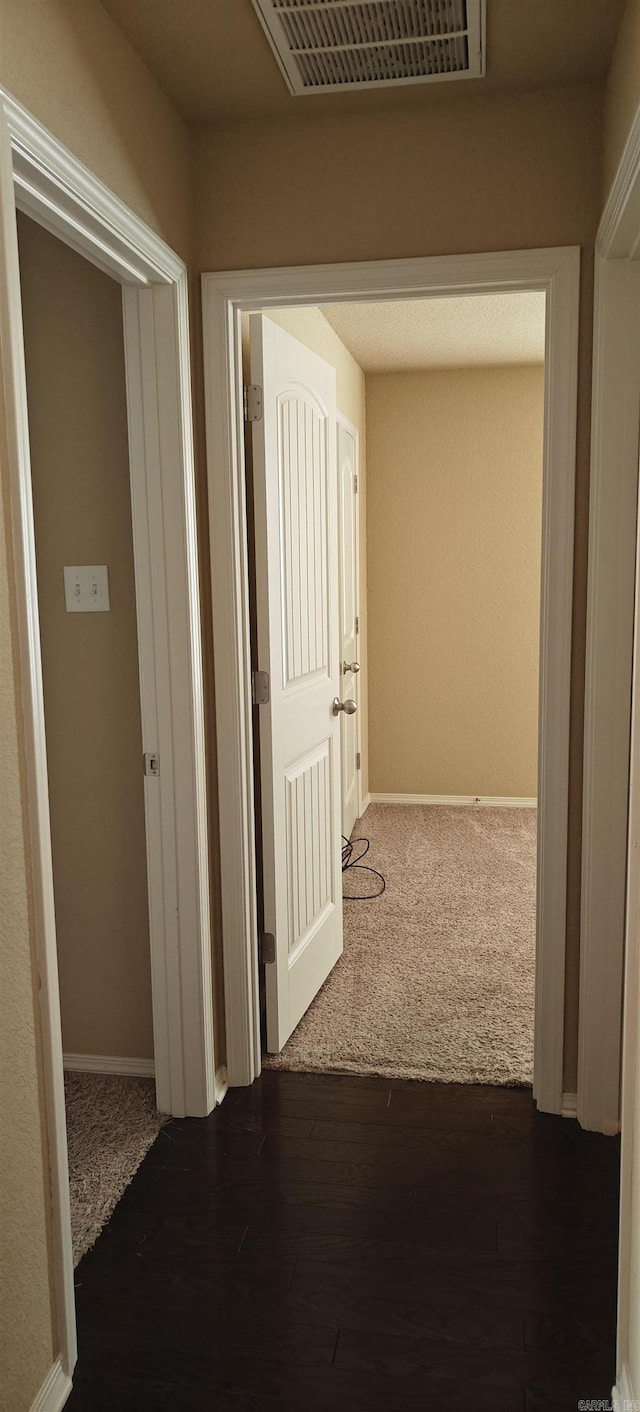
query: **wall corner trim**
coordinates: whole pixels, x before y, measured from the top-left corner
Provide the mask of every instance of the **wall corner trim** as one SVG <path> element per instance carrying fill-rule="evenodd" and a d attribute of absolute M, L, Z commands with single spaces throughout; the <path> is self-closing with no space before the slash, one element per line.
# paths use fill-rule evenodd
<path fill-rule="evenodd" d="M 62 1360 L 59 1356 L 50 1369 L 30 1408 L 30 1412 L 60 1412 L 66 1403 L 72 1389 L 72 1379 L 63 1367 Z"/>

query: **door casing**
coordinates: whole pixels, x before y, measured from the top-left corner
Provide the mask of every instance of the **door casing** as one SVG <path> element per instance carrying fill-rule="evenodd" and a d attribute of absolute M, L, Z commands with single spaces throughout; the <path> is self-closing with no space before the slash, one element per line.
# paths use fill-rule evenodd
<path fill-rule="evenodd" d="M 39 1014 L 50 1184 L 55 1364 L 51 1375 L 61 1396 L 69 1391 L 77 1352 L 64 1089 L 37 584 L 16 213 L 17 207 L 122 285 L 143 748 L 160 754 L 160 777 L 144 779 L 157 1107 L 174 1115 L 209 1113 L 225 1086 L 222 1072 L 216 1088 L 211 973 L 208 823 L 192 425 L 187 272 L 182 260 L 6 91 L 0 88 L 0 329 L 6 417 L 6 464 L 8 473 L 19 648 L 35 954 L 39 979 Z"/>
<path fill-rule="evenodd" d="M 583 847 L 583 907 L 581 949 L 578 1115 L 584 1126 L 607 1132 L 622 1127 L 617 1340 L 617 1386 L 613 1394 L 614 1407 L 632 1406 L 640 1395 L 632 1373 L 638 1314 L 638 1157 L 637 1148 L 640 1119 L 640 1083 L 638 1057 L 640 994 L 640 538 L 638 511 L 640 431 L 640 111 L 638 107 L 602 217 L 596 240 L 596 271 L 585 724 Z"/>
<path fill-rule="evenodd" d="M 563 1075 L 570 691 L 580 252 L 575 246 L 552 249 L 204 274 L 202 278 L 207 432 L 221 853 L 220 862 L 228 1077 L 231 1085 L 251 1084 L 261 1071 L 260 1049 L 253 760 L 251 726 L 251 672 L 241 342 L 241 311 L 355 300 L 363 301 L 536 290 L 546 294 L 545 402 L 539 732 L 536 1020 L 534 1091 L 540 1109 L 558 1113 L 563 1111 Z"/>

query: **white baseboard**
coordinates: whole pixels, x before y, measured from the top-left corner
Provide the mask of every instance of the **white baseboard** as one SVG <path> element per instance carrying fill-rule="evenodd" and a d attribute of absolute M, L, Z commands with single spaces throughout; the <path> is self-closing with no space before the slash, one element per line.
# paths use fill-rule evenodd
<path fill-rule="evenodd" d="M 359 817 L 362 818 L 371 802 L 371 795 L 368 793 L 362 797 L 361 806 Z"/>
<path fill-rule="evenodd" d="M 132 1076 L 153 1077 L 155 1073 L 155 1067 L 153 1059 L 132 1058 L 116 1056 L 90 1055 L 63 1053 L 63 1066 L 66 1071 Z"/>
<path fill-rule="evenodd" d="M 368 803 L 470 807 L 523 808 L 535 808 L 537 804 L 537 797 L 512 797 L 451 796 L 418 794 L 372 793 L 367 798 Z"/>
<path fill-rule="evenodd" d="M 220 1066 L 215 1073 L 215 1087 L 216 1103 L 220 1104 L 223 1100 L 228 1090 L 229 1085 L 228 1080 L 228 1072 L 226 1066 Z"/>
<path fill-rule="evenodd" d="M 640 1405 L 636 1400 L 632 1389 L 628 1369 L 626 1365 L 624 1365 L 618 1377 L 618 1381 L 612 1392 L 612 1399 L 614 1412 L 631 1412 Z"/>
<path fill-rule="evenodd" d="M 577 1093 L 571 1093 L 563 1092 L 561 1103 L 561 1116 L 574 1119 L 577 1117 Z"/>
<path fill-rule="evenodd" d="M 64 1371 L 61 1358 L 59 1356 L 52 1366 L 31 1407 L 30 1412 L 61 1412 L 72 1390 L 72 1381 L 69 1375 Z"/>

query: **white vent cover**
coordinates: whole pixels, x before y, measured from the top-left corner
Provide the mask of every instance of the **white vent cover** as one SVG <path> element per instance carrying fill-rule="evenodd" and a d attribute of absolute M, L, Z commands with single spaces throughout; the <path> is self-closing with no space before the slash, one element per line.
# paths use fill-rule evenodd
<path fill-rule="evenodd" d="M 483 76 L 484 72 L 485 0 L 252 0 L 292 94 L 340 91 Z"/>

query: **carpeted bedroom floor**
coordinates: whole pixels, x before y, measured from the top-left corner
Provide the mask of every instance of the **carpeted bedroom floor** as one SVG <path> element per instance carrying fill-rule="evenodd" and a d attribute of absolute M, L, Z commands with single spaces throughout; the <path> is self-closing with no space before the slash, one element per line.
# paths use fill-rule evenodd
<path fill-rule="evenodd" d="M 374 901 L 348 901 L 348 895 L 376 885 L 369 875 L 354 871 L 344 874 L 344 954 L 282 1052 L 265 1060 L 266 1067 L 290 1070 L 337 1071 L 449 1082 L 524 1085 L 532 1082 L 534 1017 L 536 850 L 536 809 L 371 805 L 352 836 L 370 838 L 371 846 L 366 861 L 385 875 L 386 891 Z"/>
<path fill-rule="evenodd" d="M 153 1079 L 73 1072 L 65 1074 L 65 1097 L 67 1128 L 71 1214 L 74 1264 L 91 1248 L 167 1119 L 157 1112 L 155 1105 L 155 1083 Z"/>

